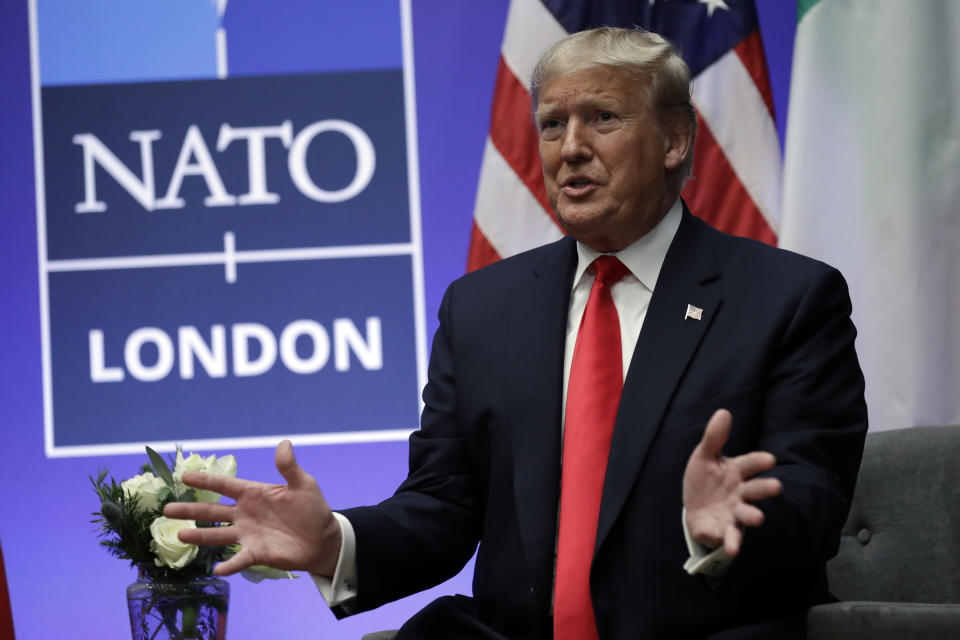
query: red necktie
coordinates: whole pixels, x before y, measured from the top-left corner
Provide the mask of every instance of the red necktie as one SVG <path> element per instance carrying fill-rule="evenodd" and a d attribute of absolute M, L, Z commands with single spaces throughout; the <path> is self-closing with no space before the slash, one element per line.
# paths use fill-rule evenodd
<path fill-rule="evenodd" d="M 567 396 L 563 442 L 561 492 L 554 600 L 554 640 L 592 640 L 598 637 L 590 593 L 589 576 L 595 541 L 604 478 L 623 381 L 621 340 L 618 316 L 609 288 L 629 272 L 615 256 L 601 256 L 591 263 L 596 275 L 582 318 L 572 360 Z"/>

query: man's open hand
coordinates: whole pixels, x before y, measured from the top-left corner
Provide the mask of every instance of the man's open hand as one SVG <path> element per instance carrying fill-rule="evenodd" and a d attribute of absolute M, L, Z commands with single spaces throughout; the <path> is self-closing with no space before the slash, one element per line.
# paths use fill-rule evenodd
<path fill-rule="evenodd" d="M 732 419 L 729 411 L 721 409 L 714 413 L 707 425 L 703 437 L 691 455 L 686 468 L 683 481 L 683 502 L 686 509 L 686 522 L 688 531 L 697 542 L 712 549 L 722 545 L 729 556 L 736 556 L 740 549 L 743 527 L 759 527 L 765 519 L 762 511 L 751 503 L 777 495 L 781 489 L 781 482 L 774 478 L 753 477 L 772 468 L 776 462 L 774 456 L 767 452 L 753 452 L 732 458 L 722 456 L 722 448 L 730 434 Z"/>
<path fill-rule="evenodd" d="M 315 480 L 297 464 L 290 442 L 285 440 L 278 446 L 275 456 L 276 466 L 286 481 L 286 485 L 269 484 L 197 472 L 183 473 L 183 482 L 193 488 L 212 490 L 235 500 L 234 506 L 200 502 L 177 502 L 168 504 L 163 510 L 166 517 L 212 522 L 232 523 L 232 526 L 183 530 L 179 534 L 181 541 L 202 545 L 227 545 L 238 543 L 243 547 L 236 555 L 215 567 L 216 575 L 230 575 L 253 565 L 264 565 L 281 570 L 303 570 L 318 575 L 330 577 L 334 573 L 341 546 L 341 530 Z"/>

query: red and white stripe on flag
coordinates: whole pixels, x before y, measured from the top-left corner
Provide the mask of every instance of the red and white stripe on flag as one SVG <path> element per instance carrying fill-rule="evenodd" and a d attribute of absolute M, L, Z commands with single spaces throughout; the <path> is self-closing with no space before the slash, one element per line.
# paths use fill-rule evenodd
<path fill-rule="evenodd" d="M 681 193 L 692 211 L 717 228 L 736 235 L 752 237 L 771 244 L 776 244 L 780 205 L 781 158 L 768 75 L 759 31 L 754 32 L 693 78 L 693 102 L 700 120 L 692 176 Z M 540 0 L 511 0 L 502 48 L 491 113 L 491 122 L 480 174 L 467 267 L 469 272 L 503 258 L 561 238 L 562 232 L 548 204 L 540 170 L 537 139 L 530 112 L 529 76 L 540 54 L 568 33 Z"/>

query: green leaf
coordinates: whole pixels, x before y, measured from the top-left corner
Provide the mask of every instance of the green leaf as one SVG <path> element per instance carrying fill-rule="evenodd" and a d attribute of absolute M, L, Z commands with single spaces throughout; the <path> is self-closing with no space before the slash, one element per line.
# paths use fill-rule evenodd
<path fill-rule="evenodd" d="M 105 520 L 113 527 L 118 527 L 123 514 L 123 510 L 121 506 L 110 500 L 105 500 L 102 504 L 101 513 Z"/>
<path fill-rule="evenodd" d="M 171 472 L 167 464 L 160 455 L 147 445 L 146 451 L 155 472 L 171 489 L 175 489 L 175 483 Z"/>
<path fill-rule="evenodd" d="M 176 496 L 173 490 L 169 487 L 162 487 L 157 491 L 156 496 L 158 504 L 157 512 L 162 512 L 164 506 L 171 501 L 176 501 Z"/>

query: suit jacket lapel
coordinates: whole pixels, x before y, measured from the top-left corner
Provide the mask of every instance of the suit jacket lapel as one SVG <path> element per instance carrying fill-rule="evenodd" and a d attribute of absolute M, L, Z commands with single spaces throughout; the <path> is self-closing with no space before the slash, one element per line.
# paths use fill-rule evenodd
<path fill-rule="evenodd" d="M 720 275 L 713 248 L 703 225 L 684 207 L 683 219 L 664 261 L 626 377 L 609 457 L 600 511 L 595 552 L 600 548 L 620 512 L 644 462 L 670 400 L 690 360 L 719 307 L 722 299 L 717 281 Z M 703 309 L 702 320 L 684 319 L 688 303 Z"/>
<path fill-rule="evenodd" d="M 564 345 L 571 284 L 577 256 L 574 242 L 567 237 L 554 245 L 541 262 L 528 273 L 521 274 L 513 293 L 507 328 L 507 352 L 513 359 L 513 366 L 508 369 L 506 382 L 507 408 L 513 445 L 513 472 L 517 514 L 521 536 L 536 594 L 542 610 L 549 605 L 551 586 L 560 474 L 560 431 Z"/>

